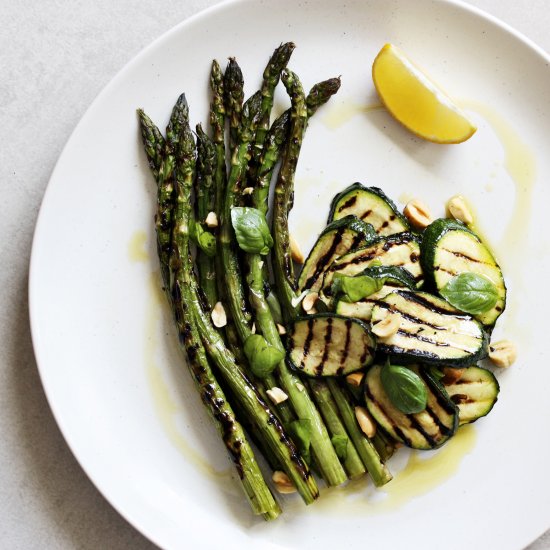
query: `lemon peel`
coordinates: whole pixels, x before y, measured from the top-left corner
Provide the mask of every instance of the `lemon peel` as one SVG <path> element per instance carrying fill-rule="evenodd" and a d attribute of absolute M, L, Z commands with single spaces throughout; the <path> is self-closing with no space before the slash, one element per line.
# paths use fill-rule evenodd
<path fill-rule="evenodd" d="M 373 62 L 372 71 L 373 82 L 382 102 L 394 118 L 419 137 L 437 143 L 447 144 L 464 142 L 474 134 L 477 128 L 443 90 L 438 86 L 397 47 L 389 43 L 384 45 Z"/>

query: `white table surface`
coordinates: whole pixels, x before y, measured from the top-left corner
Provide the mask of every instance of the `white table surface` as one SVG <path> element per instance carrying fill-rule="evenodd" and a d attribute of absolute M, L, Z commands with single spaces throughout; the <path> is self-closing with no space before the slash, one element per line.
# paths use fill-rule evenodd
<path fill-rule="evenodd" d="M 187 17 L 219 1 L 215 0 L 93 0 L 61 0 L 38 2 L 19 0 L 0 0 L 0 122 L 0 183 L 2 190 L 2 212 L 0 216 L 0 286 L 2 292 L 0 318 L 0 549 L 84 549 L 155 548 L 113 509 L 88 479 L 69 450 L 52 416 L 41 385 L 32 349 L 28 319 L 27 283 L 29 258 L 35 221 L 45 188 L 57 158 L 76 124 L 96 95 L 126 63 L 154 39 Z M 470 0 L 472 4 L 493 14 L 522 32 L 550 52 L 550 0 Z M 530 546 L 530 550 L 550 549 L 550 531 Z"/>

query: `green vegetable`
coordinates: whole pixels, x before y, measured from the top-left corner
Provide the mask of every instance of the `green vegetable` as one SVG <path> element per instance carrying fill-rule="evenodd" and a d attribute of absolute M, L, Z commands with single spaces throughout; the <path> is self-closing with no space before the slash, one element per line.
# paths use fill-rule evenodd
<path fill-rule="evenodd" d="M 418 413 L 424 410 L 427 404 L 427 390 L 425 385 L 419 376 L 407 367 L 392 365 L 388 362 L 382 369 L 380 375 L 383 388 L 394 406 L 402 412 L 406 414 Z"/>
<path fill-rule="evenodd" d="M 270 249 L 273 245 L 273 241 L 266 220 L 265 215 L 257 209 L 248 207 L 233 207 L 231 210 L 231 220 L 235 233 L 237 241 L 241 249 L 246 252 L 258 254 L 267 255 Z"/>
<path fill-rule="evenodd" d="M 387 366 L 375 365 L 367 373 L 364 386 L 365 392 L 365 402 L 370 413 L 382 429 L 380 433 L 386 432 L 391 438 L 415 449 L 426 450 L 438 448 L 454 435 L 457 429 L 459 416 L 457 407 L 449 397 L 441 385 L 431 374 L 428 368 L 416 366 L 409 366 L 410 370 L 420 377 L 428 393 L 428 403 L 425 410 L 419 414 L 411 413 L 405 414 L 394 405 L 385 389 L 381 379 L 381 374 Z"/>
<path fill-rule="evenodd" d="M 225 112 L 229 122 L 229 145 L 231 152 L 238 143 L 240 125 L 243 106 L 244 94 L 244 80 L 241 68 L 235 58 L 230 58 L 225 72 L 223 80 Z"/>
<path fill-rule="evenodd" d="M 330 439 L 335 449 L 336 453 L 340 460 L 346 461 L 348 454 L 348 446 L 349 438 L 344 435 L 335 435 Z"/>
<path fill-rule="evenodd" d="M 328 224 L 347 215 L 354 215 L 365 222 L 372 225 L 377 234 L 384 236 L 411 230 L 408 221 L 399 211 L 396 206 L 382 190 L 376 187 L 366 187 L 357 181 L 335 196 L 332 200 Z"/>
<path fill-rule="evenodd" d="M 486 312 L 493 308 L 496 304 L 499 297 L 497 288 L 487 277 L 473 272 L 464 272 L 454 277 L 440 290 L 440 294 L 452 305 L 460 310 L 474 315 Z"/>
<path fill-rule="evenodd" d="M 312 434 L 312 425 L 310 419 L 302 419 L 296 420 L 290 423 L 290 430 L 296 444 L 302 456 L 307 463 L 310 463 L 311 456 L 310 453 Z"/>
<path fill-rule="evenodd" d="M 423 231 L 422 239 L 420 261 L 425 274 L 427 283 L 439 292 L 456 276 L 465 273 L 475 273 L 486 277 L 495 285 L 498 295 L 498 299 L 492 308 L 474 316 L 486 327 L 492 327 L 505 309 L 506 305 L 506 287 L 502 272 L 495 258 L 489 249 L 471 229 L 460 221 L 440 218 L 436 220 Z"/>
<path fill-rule="evenodd" d="M 379 291 L 385 283 L 386 278 L 376 278 L 366 275 L 361 275 L 353 277 L 340 274 L 336 274 L 332 284 L 332 294 L 334 297 L 350 303 L 356 302 Z"/>
<path fill-rule="evenodd" d="M 327 380 L 327 384 L 335 402 L 350 439 L 369 473 L 376 487 L 379 487 L 389 482 L 393 477 L 386 466 L 383 462 L 373 443 L 361 430 L 358 424 L 355 414 L 355 407 L 348 393 L 340 385 L 335 377 Z"/>
<path fill-rule="evenodd" d="M 168 133 L 170 147 L 166 146 L 165 155 L 157 172 L 152 168 L 157 181 L 159 197 L 157 204 L 157 243 L 164 287 L 171 306 L 178 331 L 180 344 L 188 351 L 188 364 L 197 387 L 237 468 L 239 478 L 254 512 L 263 515 L 265 519 L 275 519 L 281 511 L 263 478 L 261 470 L 227 399 L 217 382 L 201 338 L 201 330 L 196 321 L 192 309 L 197 297 L 188 278 L 193 272 L 189 252 L 189 232 L 191 213 L 190 191 L 194 174 L 194 145 L 188 119 L 188 108 L 185 96 L 181 95 L 172 114 Z M 243 376 L 240 390 L 247 396 L 252 391 Z M 167 190 L 171 185 L 176 194 L 176 203 L 168 197 L 173 194 Z M 273 441 L 278 442 L 281 435 L 274 430 Z M 237 395 L 237 386 L 233 385 L 230 389 Z M 172 231 L 171 227 L 177 227 L 178 231 Z M 266 417 L 265 426 L 270 421 Z"/>
<path fill-rule="evenodd" d="M 283 324 L 283 320 L 281 306 L 279 301 L 276 295 L 271 291 L 266 295 L 266 300 L 274 322 L 279 324 Z"/>
<path fill-rule="evenodd" d="M 376 302 L 372 310 L 371 321 L 373 325 L 387 317 L 389 311 L 400 314 L 407 322 L 389 339 L 380 339 L 377 344 L 377 352 L 388 355 L 398 363 L 408 364 L 413 361 L 420 361 L 424 364 L 459 367 L 468 366 L 487 356 L 488 350 L 488 336 L 479 322 L 458 310 L 443 299 L 426 292 L 397 289 Z"/>
<path fill-rule="evenodd" d="M 244 352 L 250 363 L 252 373 L 260 378 L 264 378 L 270 374 L 284 357 L 284 353 L 268 343 L 264 337 L 258 334 L 253 334 L 247 338 L 244 347 Z"/>
<path fill-rule="evenodd" d="M 291 98 L 291 103 L 288 139 L 283 151 L 281 163 L 274 190 L 273 211 L 274 250 L 272 259 L 274 277 L 285 320 L 290 320 L 295 314 L 295 307 L 292 300 L 297 297 L 297 292 L 293 265 L 290 253 L 288 221 L 288 217 L 293 204 L 295 174 L 302 143 L 307 126 L 308 118 L 333 95 L 337 92 L 340 86 L 340 79 L 330 79 L 316 84 L 305 99 L 301 83 L 297 76 L 290 71 L 284 71 L 281 78 Z"/>
<path fill-rule="evenodd" d="M 208 231 L 204 230 L 200 223 L 194 223 L 194 232 L 193 236 L 196 243 L 205 254 L 209 257 L 214 257 L 216 254 L 216 238 L 213 234 Z"/>

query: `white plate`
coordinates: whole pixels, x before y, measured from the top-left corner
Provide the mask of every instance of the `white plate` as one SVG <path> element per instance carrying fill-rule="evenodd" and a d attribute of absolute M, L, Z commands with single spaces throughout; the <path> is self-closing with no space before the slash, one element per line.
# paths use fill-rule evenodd
<path fill-rule="evenodd" d="M 163 547 L 239 547 L 251 541 L 258 547 L 334 548 L 342 546 L 452 548 L 521 548 L 550 527 L 550 445 L 548 435 L 550 379 L 546 353 L 549 296 L 543 281 L 549 271 L 548 205 L 550 200 L 550 74 L 547 55 L 512 30 L 476 10 L 454 2 L 391 0 L 304 1 L 280 0 L 274 3 L 245 1 L 223 4 L 181 24 L 141 53 L 106 87 L 80 122 L 58 162 L 43 203 L 34 241 L 30 286 L 33 340 L 43 382 L 56 418 L 74 454 L 102 493 L 135 527 Z M 248 94 L 258 86 L 262 67 L 275 46 L 288 39 L 298 44 L 290 64 L 307 87 L 324 78 L 342 74 L 342 91 L 311 122 L 300 162 L 292 226 L 306 249 L 323 223 L 332 194 L 357 179 L 383 188 L 398 201 L 410 194 L 424 199 L 438 215 L 446 198 L 460 191 L 470 198 L 479 212 L 480 224 L 502 262 L 510 290 L 510 305 L 497 331 L 519 343 L 518 363 L 499 377 L 503 391 L 494 411 L 425 473 L 421 467 L 408 488 L 404 481 L 384 503 L 372 490 L 355 486 L 351 494 L 334 492 L 306 510 L 296 499 L 285 499 L 287 514 L 271 525 L 251 517 L 223 449 L 196 396 L 176 346 L 175 334 L 159 286 L 153 233 L 154 185 L 141 150 L 135 108 L 141 105 L 160 126 L 165 124 L 178 93 L 186 91 L 193 120 L 207 122 L 207 81 L 211 59 L 236 55 L 244 70 Z M 459 146 L 438 146 L 415 139 L 390 119 L 386 112 L 360 110 L 375 101 L 369 66 L 380 47 L 388 40 L 400 46 L 466 105 L 480 127 L 474 138 Z M 283 107 L 287 98 L 280 92 L 277 108 Z"/>

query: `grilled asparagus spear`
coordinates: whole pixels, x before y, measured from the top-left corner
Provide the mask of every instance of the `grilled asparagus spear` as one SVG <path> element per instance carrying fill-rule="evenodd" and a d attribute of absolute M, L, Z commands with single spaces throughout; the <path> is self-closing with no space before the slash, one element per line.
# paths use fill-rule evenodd
<path fill-rule="evenodd" d="M 242 429 L 216 380 L 209 363 L 195 323 L 186 305 L 191 298 L 179 256 L 178 247 L 174 245 L 174 240 L 179 239 L 188 247 L 188 226 L 175 236 L 172 229 L 174 221 L 173 211 L 174 203 L 172 194 L 167 200 L 167 188 L 179 179 L 191 183 L 193 175 L 194 153 L 192 147 L 180 145 L 180 140 L 184 135 L 189 136 L 185 129 L 188 113 L 187 103 L 181 95 L 173 111 L 167 132 L 169 140 L 164 140 L 160 132 L 143 111 L 139 111 L 143 136 L 155 137 L 155 146 L 151 150 L 145 142 L 146 153 L 150 158 L 163 160 L 150 166 L 157 183 L 157 219 L 165 222 L 156 224 L 157 241 L 164 287 L 174 315 L 181 345 L 187 351 L 188 365 L 202 400 L 211 415 L 235 465 L 245 493 L 254 513 L 263 515 L 267 519 L 275 519 L 280 513 L 280 509 L 264 480 L 255 457 Z M 181 158 L 179 164 L 176 160 L 176 152 Z M 161 149 L 157 144 L 162 144 L 164 148 L 161 154 Z M 148 151 L 156 151 L 154 156 Z"/>

